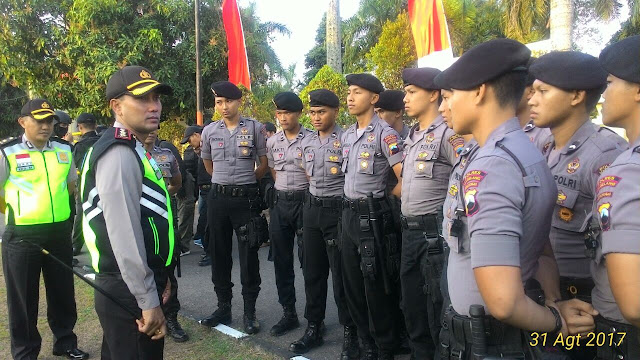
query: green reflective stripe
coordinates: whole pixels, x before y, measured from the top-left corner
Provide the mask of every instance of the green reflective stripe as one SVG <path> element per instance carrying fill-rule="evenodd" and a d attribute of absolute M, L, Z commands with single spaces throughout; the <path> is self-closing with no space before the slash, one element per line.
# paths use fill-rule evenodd
<path fill-rule="evenodd" d="M 155 254 L 159 254 L 159 238 L 157 228 L 153 219 L 154 218 L 149 217 L 148 220 L 152 229 L 154 238 L 154 242 L 155 246 L 154 251 L 155 249 Z"/>
<path fill-rule="evenodd" d="M 83 206 L 82 222 L 83 236 L 88 250 L 91 256 L 93 269 L 96 273 L 100 273 L 99 264 L 100 254 L 96 244 L 96 235 L 89 224 L 89 220 L 84 212 L 84 206 L 86 202 Z M 80 192 L 81 199 L 85 198 L 84 197 L 86 176 L 89 166 L 84 166 L 87 164 L 83 164 L 83 171 L 82 169 Z M 85 162 L 88 162 L 93 151 L 93 147 L 91 147 L 85 157 Z M 95 195 L 97 195 L 97 189 L 94 188 L 88 191 L 92 192 L 95 191 Z M 91 196 L 91 201 L 94 199 Z"/>

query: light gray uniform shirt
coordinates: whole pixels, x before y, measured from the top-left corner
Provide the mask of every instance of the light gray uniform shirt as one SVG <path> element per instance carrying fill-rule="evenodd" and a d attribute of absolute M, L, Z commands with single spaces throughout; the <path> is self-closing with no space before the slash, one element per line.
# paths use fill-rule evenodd
<path fill-rule="evenodd" d="M 545 152 L 545 145 L 553 140 L 551 132 L 549 128 L 541 128 L 535 126 L 532 120 L 523 127 L 523 131 L 524 131 L 531 141 L 541 152 Z"/>
<path fill-rule="evenodd" d="M 255 172 L 258 157 L 266 155 L 266 131 L 264 125 L 255 120 L 240 116 L 238 126 L 230 132 L 226 126 L 224 120 L 220 120 L 205 127 L 202 134 L 201 158 L 213 161 L 213 172 L 211 182 L 222 185 L 245 185 L 257 183 Z"/>
<path fill-rule="evenodd" d="M 597 179 L 600 175 L 623 151 L 611 138 L 605 135 L 604 131 L 610 132 L 588 121 L 578 129 L 571 139 L 563 149 L 554 149 L 554 143 L 550 146 L 546 153 L 550 169 L 557 184 L 558 190 L 555 208 L 552 217 L 552 225 L 549 236 L 559 268 L 560 277 L 590 278 L 590 260 L 585 254 L 584 234 L 590 222 L 597 228 L 597 223 L 592 216 Z"/>
<path fill-rule="evenodd" d="M 606 267 L 606 255 L 612 253 L 623 253 L 640 255 L 640 191 L 640 140 L 638 140 L 626 151 L 621 154 L 601 175 L 596 186 L 597 196 L 595 209 L 602 230 L 601 245 L 596 254 L 596 259 L 591 264 L 591 269 L 596 287 L 592 291 L 592 302 L 595 309 L 604 317 L 611 320 L 630 324 L 623 317 L 619 308 L 616 303 L 611 290 Z"/>
<path fill-rule="evenodd" d="M 398 145 L 401 152 L 404 150 L 404 144 L 410 133 L 411 128 L 410 128 L 405 124 L 403 122 L 403 127 L 399 134 L 399 138 Z M 398 179 L 393 171 L 389 171 L 389 174 L 387 180 L 387 195 L 390 195 L 393 190 L 398 183 Z"/>
<path fill-rule="evenodd" d="M 340 140 L 343 132 L 342 128 L 336 124 L 330 136 L 322 139 L 317 131 L 312 135 L 305 136 L 302 142 L 304 161 L 306 173 L 309 177 L 309 190 L 312 195 L 320 197 L 329 197 L 342 196 L 344 189 L 344 174 L 341 169 L 342 165 L 342 145 Z"/>
<path fill-rule="evenodd" d="M 419 124 L 414 125 L 404 143 L 404 156 L 402 175 L 402 215 L 407 216 L 414 216 L 430 214 L 435 214 L 442 210 L 442 206 L 445 199 L 452 168 L 457 161 L 458 155 L 457 151 L 464 147 L 464 139 L 446 126 L 442 117 L 438 116 L 427 129 L 419 130 Z"/>
<path fill-rule="evenodd" d="M 402 161 L 402 154 L 399 142 L 399 134 L 385 122 L 374 115 L 369 125 L 363 129 L 357 129 L 357 122 L 348 128 L 342 135 L 343 155 L 342 169 L 345 174 L 345 196 L 350 199 L 359 199 L 366 198 L 371 191 L 376 199 L 384 196 L 385 192 L 388 173 L 394 165 Z M 358 135 L 359 130 L 363 132 Z"/>
<path fill-rule="evenodd" d="M 313 132 L 301 126 L 300 127 L 298 134 L 293 140 L 288 140 L 285 135 L 284 131 L 280 131 L 267 140 L 267 156 L 269 167 L 275 170 L 276 174 L 275 184 L 274 186 L 276 190 L 287 191 L 297 191 L 309 189 L 309 182 L 305 170 L 305 166 L 303 156 L 303 140 L 307 137 L 313 136 Z"/>
<path fill-rule="evenodd" d="M 535 275 L 538 259 L 543 250 L 551 219 L 551 213 L 557 192 L 552 176 L 542 155 L 529 140 L 520 127 L 516 117 L 496 128 L 484 144 L 465 163 L 461 180 L 453 183 L 458 189 L 450 189 L 445 205 L 444 236 L 451 250 L 447 270 L 448 283 L 452 306 L 456 312 L 468 316 L 470 304 L 481 304 L 489 312 L 478 289 L 472 269 L 489 266 L 511 266 L 520 268 L 523 283 Z M 451 192 L 463 197 L 465 213 L 469 221 L 461 239 L 449 235 L 458 205 L 452 198 Z M 506 147 L 513 155 L 504 150 L 500 145 Z"/>

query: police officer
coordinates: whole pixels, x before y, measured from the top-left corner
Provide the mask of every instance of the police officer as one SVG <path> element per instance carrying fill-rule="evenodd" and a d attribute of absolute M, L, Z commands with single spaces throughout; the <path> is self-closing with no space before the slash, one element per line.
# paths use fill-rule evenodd
<path fill-rule="evenodd" d="M 399 133 L 401 139 L 405 140 L 409 134 L 410 128 L 403 122 L 405 105 L 403 101 L 405 94 L 403 91 L 397 90 L 385 90 L 379 94 L 379 99 L 374 108 L 375 113 L 378 117 L 386 122 L 395 130 Z"/>
<path fill-rule="evenodd" d="M 399 254 L 390 254 L 379 245 L 395 236 L 393 220 L 385 193 L 388 172 L 393 171 L 400 178 L 402 154 L 399 147 L 399 134 L 374 114 L 374 106 L 384 88 L 377 78 L 369 74 L 348 74 L 346 78 L 349 87 L 347 101 L 349 112 L 358 120 L 342 134 L 343 159 L 342 170 L 345 174 L 345 182 L 342 221 L 342 255 L 343 277 L 348 309 L 358 329 L 358 336 L 362 342 L 365 359 L 391 359 L 396 337 L 394 326 L 394 313 L 387 310 L 397 306 L 397 298 L 393 295 L 386 266 L 392 262 L 388 259 Z M 367 198 L 370 193 L 374 194 L 373 205 L 377 222 L 371 221 Z M 389 239 L 375 239 L 372 226 L 379 226 L 378 232 Z M 401 184 L 397 184 L 391 193 L 399 198 Z"/>
<path fill-rule="evenodd" d="M 32 99 L 23 106 L 18 122 L 24 129 L 24 135 L 0 146 L 0 190 L 4 190 L 4 197 L 6 202 L 5 217 L 6 228 L 2 238 L 2 253 L 3 271 L 7 288 L 7 298 L 11 352 L 14 359 L 37 359 L 41 346 L 41 338 L 37 328 L 40 272 L 42 272 L 47 293 L 47 318 L 54 337 L 53 354 L 57 356 L 63 355 L 71 359 L 85 359 L 90 356 L 77 348 L 77 338 L 73 331 L 77 317 L 74 290 L 73 275 L 39 250 L 38 245 L 70 266 L 72 262 L 71 233 L 71 198 L 74 193 L 77 174 L 68 143 L 50 139 L 53 130 L 54 110 L 50 102 L 44 99 Z"/>
<path fill-rule="evenodd" d="M 207 172 L 212 175 L 211 180 L 212 185 L 208 199 L 209 250 L 213 259 L 212 278 L 218 301 L 218 309 L 210 316 L 200 321 L 202 325 L 213 327 L 220 323 L 227 324 L 231 323 L 231 304 L 233 283 L 231 281 L 232 259 L 232 236 L 235 229 L 238 240 L 238 247 L 244 309 L 243 321 L 245 332 L 255 334 L 261 329 L 255 314 L 255 305 L 260 289 L 259 261 L 257 251 L 260 245 L 260 234 L 267 230 L 260 227 L 262 224 L 260 214 L 263 208 L 260 200 L 257 182 L 268 170 L 266 155 L 264 126 L 255 120 L 241 116 L 238 110 L 241 104 L 242 93 L 238 87 L 227 81 L 219 81 L 211 85 L 215 100 L 215 108 L 222 119 L 205 127 L 202 134 L 202 144 L 201 155 Z M 256 168 L 257 160 L 261 164 Z"/>
<path fill-rule="evenodd" d="M 60 110 L 55 111 L 57 117 L 54 121 L 54 128 L 53 137 L 66 141 L 70 143 L 73 141 L 73 136 L 69 132 L 69 127 L 72 121 L 72 120 L 68 113 Z"/>
<path fill-rule="evenodd" d="M 640 133 L 637 125 L 640 117 L 640 58 L 634 55 L 640 52 L 640 36 L 636 35 L 623 40 L 604 49 L 600 55 L 600 63 L 609 74 L 607 80 L 608 86 L 603 95 L 604 101 L 602 112 L 604 125 L 624 128 L 632 146 L 615 160 L 601 175 L 596 186 L 597 191 L 596 210 L 602 232 L 592 269 L 595 287 L 592 293 L 593 306 L 599 313 L 595 320 L 596 324 L 595 334 L 604 333 L 616 341 L 597 348 L 597 359 L 633 359 L 640 358 L 640 311 L 637 305 L 640 294 L 640 254 L 639 238 L 640 222 L 636 215 L 640 209 L 640 199 L 637 195 L 640 190 L 640 185 L 637 181 L 640 171 Z M 620 342 L 623 332 L 626 337 Z"/>
<path fill-rule="evenodd" d="M 531 109 L 528 103 L 535 91 L 533 85 L 535 78 L 529 71 L 527 74 L 526 86 L 522 97 L 518 106 L 516 114 L 519 120 L 521 126 L 530 139 L 542 153 L 544 146 L 552 141 L 550 138 L 551 133 L 549 129 L 535 126 L 531 117 Z M 530 68 L 531 64 L 537 59 L 532 56 L 527 64 L 527 68 Z"/>
<path fill-rule="evenodd" d="M 311 136 L 311 132 L 303 127 L 299 122 L 303 105 L 301 99 L 293 92 L 283 92 L 276 95 L 273 100 L 276 107 L 276 116 L 283 130 L 270 137 L 267 141 L 267 156 L 272 175 L 275 180 L 275 203 L 270 210 L 270 225 L 271 253 L 273 257 L 279 301 L 283 307 L 284 313 L 281 319 L 271 330 L 271 335 L 279 336 L 299 326 L 295 305 L 296 301 L 294 283 L 293 257 L 294 239 L 297 235 L 300 243 L 302 236 L 302 221 L 304 197 L 309 185 L 305 172 L 303 160 L 302 143 L 305 137 Z"/>
<path fill-rule="evenodd" d="M 440 318 L 442 307 L 442 297 L 439 290 L 444 258 L 440 227 L 442 222 L 442 205 L 446 196 L 448 180 L 453 166 L 457 159 L 457 151 L 464 146 L 464 139 L 448 128 L 438 112 L 440 91 L 433 81 L 440 71 L 433 68 L 404 69 L 403 74 L 406 95 L 404 99 L 407 115 L 417 120 L 404 144 L 404 158 L 402 178 L 402 252 L 400 271 L 403 311 L 412 349 L 412 358 L 423 359 L 433 358 L 435 353 L 435 344 L 439 344 Z"/>
<path fill-rule="evenodd" d="M 84 158 L 88 150 L 99 138 L 96 132 L 96 119 L 91 113 L 81 113 L 76 120 L 78 128 L 81 133 L 80 139 L 73 148 L 73 159 L 78 171 L 81 171 Z M 76 200 L 76 211 L 73 230 L 73 255 L 80 255 L 84 243 L 84 239 L 82 233 L 82 201 L 77 193 Z"/>
<path fill-rule="evenodd" d="M 548 231 L 557 190 L 544 158 L 523 132 L 516 117 L 516 109 L 524 90 L 526 77 L 526 64 L 530 57 L 530 51 L 521 43 L 508 39 L 495 39 L 479 45 L 466 52 L 455 63 L 436 78 L 436 84 L 453 90 L 448 102 L 451 112 L 454 131 L 459 134 L 472 134 L 480 146 L 471 158 L 461 153 L 462 174 L 460 181 L 453 178 L 458 172 L 454 171 L 444 207 L 443 234 L 450 248 L 447 272 L 448 288 L 451 305 L 446 311 L 441 336 L 441 355 L 446 358 L 473 358 L 472 347 L 486 346 L 489 356 L 532 358 L 529 345 L 525 343 L 522 330 L 556 333 L 563 328 L 562 319 L 551 298 L 545 303 L 538 283 L 533 279 L 539 258 L 545 245 L 542 240 Z M 469 315 L 479 315 L 473 305 L 481 305 L 489 316 L 484 319 L 486 337 L 483 344 L 474 343 L 466 329 L 470 327 L 472 319 Z M 466 227 L 459 218 L 464 216 L 469 219 Z"/>
<path fill-rule="evenodd" d="M 316 132 L 305 137 L 302 142 L 305 169 L 310 181 L 309 192 L 306 196 L 303 218 L 303 242 L 304 252 L 303 270 L 306 296 L 305 317 L 308 321 L 308 326 L 302 338 L 292 343 L 290 350 L 296 353 L 303 353 L 323 343 L 322 335 L 327 295 L 327 279 L 331 268 L 334 298 L 338 309 L 339 323 L 344 326 L 344 338 L 341 357 L 346 360 L 356 358 L 359 353 L 357 331 L 348 311 L 342 282 L 341 259 L 338 243 L 338 234 L 344 187 L 344 174 L 341 169 L 342 161 L 342 145 L 340 140 L 343 130 L 336 122 L 340 105 L 339 98 L 328 89 L 320 89 L 309 92 L 309 115 Z"/>
<path fill-rule="evenodd" d="M 107 84 L 106 97 L 115 116 L 114 126 L 106 130 L 86 155 L 82 169 L 83 233 L 96 275 L 96 284 L 141 315 L 134 317 L 99 292 L 95 292 L 95 308 L 103 330 L 102 359 L 159 359 L 163 357 L 164 337 L 167 332 L 161 302 L 166 302 L 170 292 L 167 270 L 171 268 L 174 249 L 174 226 L 169 194 L 162 177 L 162 172 L 153 158 L 142 146 L 147 136 L 158 128 L 162 107 L 159 95 L 172 93 L 170 86 L 159 82 L 146 68 L 139 66 L 126 66 L 112 75 Z"/>

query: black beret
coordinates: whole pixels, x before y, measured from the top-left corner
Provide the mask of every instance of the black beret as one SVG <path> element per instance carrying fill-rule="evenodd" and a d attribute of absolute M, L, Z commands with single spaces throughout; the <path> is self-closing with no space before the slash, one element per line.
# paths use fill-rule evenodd
<path fill-rule="evenodd" d="M 379 98 L 378 102 L 373 106 L 376 108 L 380 108 L 389 111 L 393 111 L 404 110 L 404 101 L 403 101 L 405 94 L 403 91 L 397 90 L 385 90 L 379 94 Z"/>
<path fill-rule="evenodd" d="M 531 73 L 529 70 L 531 66 L 537 59 L 537 57 L 531 57 L 527 63 L 526 68 L 527 66 L 527 73 L 526 86 L 530 86 L 535 82 L 535 78 Z"/>
<path fill-rule="evenodd" d="M 533 63 L 529 70 L 534 77 L 539 80 L 550 85 L 566 90 L 588 90 L 592 89 L 603 88 L 606 84 L 607 73 L 600 65 L 598 59 L 593 56 L 584 53 L 573 51 L 554 51 L 542 56 Z"/>
<path fill-rule="evenodd" d="M 313 107 L 314 106 L 325 106 L 333 108 L 340 108 L 340 101 L 337 95 L 331 91 L 326 89 L 317 89 L 309 92 L 309 106 Z"/>
<path fill-rule="evenodd" d="M 291 92 L 281 92 L 274 97 L 273 102 L 276 106 L 276 110 L 283 110 L 287 111 L 296 112 L 302 111 L 303 108 L 303 104 L 300 98 L 295 93 Z"/>
<path fill-rule="evenodd" d="M 83 124 L 88 123 L 95 124 L 98 122 L 97 121 L 93 114 L 87 113 L 81 113 L 76 119 L 77 124 Z"/>
<path fill-rule="evenodd" d="M 437 90 L 441 89 L 434 83 L 434 78 L 442 72 L 438 69 L 426 67 L 424 68 L 408 68 L 403 70 L 402 76 L 403 82 L 405 86 L 414 85 L 423 89 L 432 90 Z"/>
<path fill-rule="evenodd" d="M 526 71 L 526 64 L 530 57 L 531 51 L 523 44 L 515 40 L 502 38 L 503 39 L 494 39 L 478 45 L 465 52 L 455 63 L 436 77 L 435 84 L 442 89 L 453 89 L 466 90 L 474 88 L 482 84 L 492 80 L 504 74 L 515 71 Z"/>
<path fill-rule="evenodd" d="M 228 81 L 219 81 L 211 84 L 211 89 L 215 97 L 223 97 L 232 100 L 242 99 L 242 91 L 234 84 Z"/>
<path fill-rule="evenodd" d="M 599 57 L 601 66 L 609 73 L 621 79 L 635 83 L 640 83 L 640 34 L 626 38 L 605 48 L 601 53 Z"/>
<path fill-rule="evenodd" d="M 202 133 L 202 127 L 195 125 L 190 125 L 192 126 L 188 126 L 185 130 L 184 135 L 180 143 L 182 144 L 186 144 L 191 136 L 192 135 L 196 133 Z"/>
<path fill-rule="evenodd" d="M 266 122 L 265 125 L 265 130 L 268 132 L 273 132 L 273 133 L 277 132 L 277 130 L 274 124 L 270 122 Z"/>
<path fill-rule="evenodd" d="M 353 85 L 358 86 L 374 93 L 378 94 L 384 91 L 384 87 L 378 78 L 370 74 L 366 73 L 360 73 L 356 74 L 350 74 L 346 76 L 346 81 L 349 86 Z"/>
<path fill-rule="evenodd" d="M 161 94 L 170 95 L 173 89 L 168 85 L 160 83 L 151 73 L 149 70 L 141 66 L 126 66 L 113 74 L 108 81 L 106 89 L 106 96 L 108 101 L 112 99 L 117 98 L 123 95 L 128 95 L 136 97 L 141 97 L 154 90 Z"/>
<path fill-rule="evenodd" d="M 47 99 L 37 98 L 29 101 L 22 107 L 20 116 L 28 116 L 33 118 L 37 120 L 41 120 L 52 116 L 56 119 L 58 119 L 53 107 Z"/>

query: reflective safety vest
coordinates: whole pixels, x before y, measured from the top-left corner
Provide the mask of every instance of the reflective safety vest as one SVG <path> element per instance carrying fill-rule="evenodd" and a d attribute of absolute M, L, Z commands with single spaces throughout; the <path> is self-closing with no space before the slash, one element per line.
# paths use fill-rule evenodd
<path fill-rule="evenodd" d="M 71 214 L 70 203 L 70 196 L 68 190 L 67 177 L 71 167 L 72 155 L 70 145 L 53 140 L 48 141 L 51 149 L 39 150 L 29 143 L 24 143 L 21 137 L 6 144 L 2 149 L 2 153 L 9 165 L 9 176 L 3 185 L 7 207 L 5 214 L 5 223 L 20 226 L 58 223 L 68 220 Z"/>
<path fill-rule="evenodd" d="M 84 239 L 92 258 L 92 265 L 96 273 L 120 273 L 110 242 L 99 193 L 96 184 L 95 174 L 96 165 L 102 155 L 112 146 L 118 144 L 127 145 L 137 156 L 143 176 L 142 185 L 142 195 L 139 200 L 141 212 L 140 224 L 143 232 L 147 261 L 148 266 L 153 270 L 169 266 L 172 261 L 174 250 L 174 231 L 173 216 L 170 204 L 170 196 L 167 190 L 159 167 L 152 157 L 132 135 L 128 130 L 121 128 L 112 128 L 107 130 L 87 153 L 82 167 L 81 184 L 81 194 L 83 214 L 82 221 Z M 132 233 L 129 241 L 135 241 Z M 127 217 L 120 221 L 131 221 Z M 119 224 L 110 224 L 111 227 Z"/>

